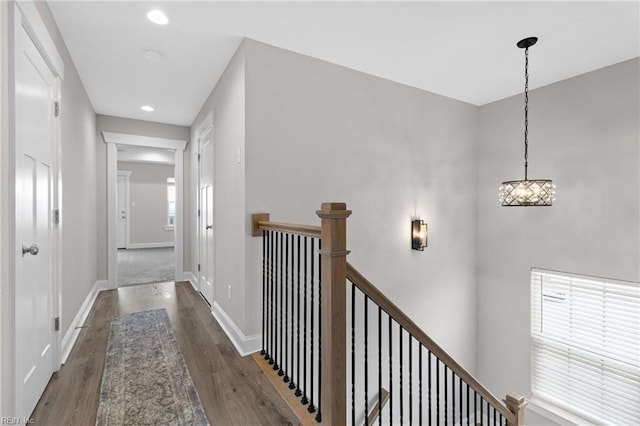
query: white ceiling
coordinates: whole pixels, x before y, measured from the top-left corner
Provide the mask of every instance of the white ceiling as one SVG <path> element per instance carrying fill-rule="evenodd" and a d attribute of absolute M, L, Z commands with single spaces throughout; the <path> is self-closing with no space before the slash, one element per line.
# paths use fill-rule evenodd
<path fill-rule="evenodd" d="M 522 92 L 524 84 L 524 54 L 514 43 L 527 36 L 539 36 L 539 43 L 530 49 L 530 87 L 535 88 L 629 59 L 640 56 L 640 9 L 638 1 L 564 2 L 458 2 L 206 2 L 166 1 L 144 2 L 67 1 L 49 0 L 50 7 L 96 112 L 102 114 L 190 126 L 244 36 L 253 39 L 477 105 L 481 105 Z M 169 25 L 159 26 L 146 20 L 146 13 L 154 7 L 163 10 L 170 20 Z M 151 63 L 143 56 L 146 48 L 162 52 L 163 61 Z M 155 111 L 150 114 L 139 109 L 146 104 L 154 106 Z"/>

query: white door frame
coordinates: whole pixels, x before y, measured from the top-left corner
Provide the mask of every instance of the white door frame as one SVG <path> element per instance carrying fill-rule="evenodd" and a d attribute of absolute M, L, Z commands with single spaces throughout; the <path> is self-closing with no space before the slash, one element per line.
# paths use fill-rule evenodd
<path fill-rule="evenodd" d="M 118 210 L 116 193 L 117 183 L 117 145 L 131 145 L 175 150 L 175 177 L 176 199 L 175 248 L 176 261 L 175 270 L 175 280 L 184 280 L 183 256 L 184 248 L 183 227 L 184 217 L 183 219 L 184 164 L 183 159 L 187 141 L 172 139 L 134 135 L 103 131 L 102 135 L 107 147 L 107 227 L 108 233 L 107 237 L 108 275 L 108 288 L 114 289 L 118 287 L 117 278 L 117 216 Z"/>
<path fill-rule="evenodd" d="M 117 170 L 117 176 L 123 176 L 125 179 L 125 193 L 126 213 L 125 248 L 129 248 L 130 244 L 130 210 L 131 206 L 130 193 L 130 178 L 132 174 L 132 171 L 122 170 Z"/>
<path fill-rule="evenodd" d="M 201 146 L 201 139 L 209 133 L 211 133 L 211 143 L 214 143 L 213 133 L 214 131 L 214 111 L 211 111 L 199 126 L 196 131 L 196 137 L 197 145 L 194 150 L 196 153 L 196 159 L 197 167 L 194 167 L 195 173 L 195 180 L 196 184 L 195 189 L 196 211 L 200 212 L 201 208 L 200 179 L 201 172 L 200 168 L 201 164 L 200 156 Z M 201 238 L 202 238 L 201 223 L 202 217 L 198 214 L 195 219 L 196 239 L 195 239 L 198 265 L 202 265 L 203 262 L 201 250 L 202 245 Z M 195 273 L 198 290 L 202 293 L 204 283 L 200 282 L 200 271 L 196 270 Z M 215 212 L 215 166 L 214 169 L 214 192 L 213 207 Z M 216 232 L 214 232 L 213 241 L 215 251 L 215 240 Z M 214 266 L 215 264 L 215 254 L 214 256 Z M 214 298 L 215 301 L 215 293 Z"/>
<path fill-rule="evenodd" d="M 7 112 L 8 142 L 8 183 L 7 233 L 8 239 L 7 261 L 8 269 L 8 303 L 4 301 L 0 319 L 3 324 L 2 330 L 8 330 L 9 336 L 0 343 L 2 358 L 0 375 L 8 380 L 2 380 L 1 388 L 3 416 L 12 416 L 16 411 L 15 389 L 16 381 L 15 367 L 17 354 L 15 352 L 17 337 L 15 316 L 19 314 L 16 309 L 15 286 L 17 252 L 15 226 L 15 180 L 16 166 L 15 127 L 16 123 L 15 108 L 15 75 L 11 69 L 15 65 L 16 43 L 16 34 L 22 26 L 33 41 L 55 78 L 56 84 L 54 96 L 57 102 L 61 102 L 61 81 L 64 77 L 64 63 L 32 0 L 20 2 L 9 2 L 7 10 L 8 36 L 8 62 L 10 71 L 7 80 L 8 92 Z M 52 234 L 54 251 L 52 254 L 54 270 L 52 280 L 52 316 L 60 318 L 62 298 L 60 285 L 61 279 L 61 224 L 54 226 Z M 61 131 L 60 116 L 54 122 L 54 139 L 55 163 L 52 167 L 53 173 L 53 210 L 60 212 L 62 205 L 61 171 L 59 166 L 61 151 Z M 58 370 L 61 364 L 61 334 L 58 329 L 53 348 L 54 371 Z"/>

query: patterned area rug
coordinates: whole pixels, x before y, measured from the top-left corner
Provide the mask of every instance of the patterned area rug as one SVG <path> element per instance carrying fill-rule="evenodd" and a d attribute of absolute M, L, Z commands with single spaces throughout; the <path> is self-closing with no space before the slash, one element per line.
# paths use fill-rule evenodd
<path fill-rule="evenodd" d="M 165 309 L 158 309 L 113 317 L 111 324 L 96 424 L 101 426 L 112 425 L 205 425 L 209 424 L 170 325 L 170 321 Z"/>

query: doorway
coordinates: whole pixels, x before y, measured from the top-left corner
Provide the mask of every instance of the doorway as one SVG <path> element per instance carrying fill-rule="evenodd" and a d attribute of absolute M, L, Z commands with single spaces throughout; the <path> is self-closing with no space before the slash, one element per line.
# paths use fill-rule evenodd
<path fill-rule="evenodd" d="M 198 166 L 199 174 L 198 197 L 199 203 L 198 208 L 199 264 L 198 280 L 201 293 L 210 306 L 214 303 L 214 261 L 215 257 L 214 246 L 215 231 L 214 226 L 214 155 L 213 126 L 209 124 L 198 138 Z"/>
<path fill-rule="evenodd" d="M 103 131 L 102 135 L 107 145 L 107 190 L 108 260 L 108 286 L 116 289 L 119 285 L 119 251 L 137 249 L 140 255 L 146 250 L 152 263 L 149 269 L 168 269 L 169 276 L 163 276 L 162 281 L 183 280 L 183 206 L 183 153 L 187 141 L 125 134 Z M 170 157 L 173 164 L 171 176 L 165 176 L 163 190 L 165 207 L 146 209 L 136 201 L 143 196 L 137 196 L 135 187 L 136 177 L 147 174 L 143 181 L 148 180 L 150 164 L 156 162 L 159 154 Z M 121 212 L 124 210 L 119 205 L 118 183 L 119 159 L 128 158 L 130 164 L 139 164 L 139 171 L 119 169 L 123 172 L 131 172 L 129 179 L 129 190 L 128 211 L 124 219 L 129 231 L 129 237 L 125 249 L 118 249 L 122 242 L 117 231 L 119 221 L 123 221 Z M 166 234 L 172 233 L 172 261 L 158 261 L 157 250 L 169 246 L 169 240 L 161 238 L 143 240 L 150 237 L 142 230 L 142 240 L 138 239 L 135 229 L 136 209 L 140 210 L 143 223 L 151 215 L 159 214 L 164 217 L 165 222 L 161 225 L 153 225 L 154 232 L 164 232 L 157 228 L 161 226 Z M 167 198 L 169 185 L 173 190 L 172 210 L 170 213 Z M 143 271 L 140 280 L 133 285 L 149 281 L 144 278 L 147 274 Z M 155 150 L 151 156 L 156 159 L 152 161 L 144 153 L 149 153 L 150 149 Z M 142 184 L 141 191 L 145 191 L 150 189 Z M 132 261 L 130 257 L 123 261 Z M 152 190 L 158 189 L 156 184 Z M 167 181 L 171 177 L 172 181 Z"/>
<path fill-rule="evenodd" d="M 117 282 L 119 287 L 170 281 L 175 281 L 175 153 L 170 150 L 129 145 L 117 147 L 118 167 L 117 201 L 118 205 L 117 229 L 118 235 Z"/>

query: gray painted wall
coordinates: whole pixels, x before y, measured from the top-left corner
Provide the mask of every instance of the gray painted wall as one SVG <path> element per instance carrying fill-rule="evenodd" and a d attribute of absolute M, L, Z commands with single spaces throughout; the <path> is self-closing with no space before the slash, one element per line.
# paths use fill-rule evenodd
<path fill-rule="evenodd" d="M 480 108 L 480 125 L 478 189 L 479 218 L 478 223 L 478 371 L 480 379 L 499 396 L 511 391 L 528 393 L 530 389 L 530 317 L 530 267 L 536 267 L 627 280 L 640 280 L 640 122 L 639 93 L 640 59 L 635 59 L 532 91 L 530 95 L 529 178 L 552 178 L 558 187 L 557 200 L 552 208 L 501 208 L 497 202 L 497 189 L 502 180 L 521 179 L 523 174 L 523 96 L 511 97 Z M 532 416 L 527 424 L 549 424 Z"/>
<path fill-rule="evenodd" d="M 475 371 L 476 263 L 476 190 L 473 184 L 477 172 L 476 159 L 478 111 L 474 106 L 305 56 L 249 40 L 245 42 L 246 60 L 246 203 L 245 226 L 247 294 L 244 308 L 247 313 L 246 334 L 260 333 L 261 239 L 250 237 L 250 212 L 270 212 L 273 220 L 309 224 L 320 224 L 315 212 L 323 201 L 344 201 L 353 212 L 347 223 L 349 261 L 470 371 Z M 430 231 L 429 247 L 423 252 L 411 251 L 410 222 L 415 216 L 427 220 Z"/>
<path fill-rule="evenodd" d="M 174 165 L 147 164 L 118 161 L 118 171 L 126 170 L 132 172 L 130 179 L 130 203 L 129 210 L 130 244 L 174 242 L 174 230 L 166 230 L 167 222 L 167 178 L 174 177 Z"/>
<path fill-rule="evenodd" d="M 108 131 L 136 135 L 185 140 L 189 141 L 190 127 L 180 126 L 137 120 L 108 116 L 97 114 L 96 119 L 96 132 L 94 138 L 97 150 L 95 172 L 97 176 L 97 219 L 98 231 L 97 254 L 98 279 L 107 280 L 107 221 L 106 194 L 107 184 L 106 180 L 107 174 L 106 170 L 107 154 L 106 144 L 102 136 L 102 131 Z"/>
<path fill-rule="evenodd" d="M 96 199 L 95 160 L 95 113 L 64 43 L 50 12 L 46 2 L 34 2 L 64 62 L 65 68 L 65 77 L 62 83 L 61 116 L 61 201 L 62 205 L 61 218 L 61 243 L 62 247 L 61 260 L 61 337 L 65 334 L 73 318 L 96 281 L 96 223 L 95 219 Z M 1 341 L 2 366 L 0 374 L 3 378 L 0 410 L 5 416 L 13 398 L 7 387 L 10 381 L 4 379 L 9 376 L 8 354 L 13 350 L 9 347 L 7 313 L 12 311 L 8 308 L 7 292 L 8 284 L 5 265 L 2 264 L 2 335 Z M 7 35 L 6 28 L 6 1 L 1 6 L 2 16 L 2 55 L 3 71 L 6 67 Z M 7 139 L 3 129 L 2 150 L 2 181 L 6 183 L 6 156 Z M 4 230 L 6 226 L 7 187 L 2 185 L 2 224 Z M 6 94 L 6 82 L 3 78 L 2 92 Z M 3 123 L 2 128 L 6 130 L 5 121 L 6 117 L 3 113 Z M 7 240 L 3 238 L 3 252 Z"/>
<path fill-rule="evenodd" d="M 192 143 L 190 156 L 192 160 L 191 175 L 193 186 L 191 193 L 193 197 L 190 201 L 191 212 L 196 212 L 197 177 L 198 169 L 197 160 L 198 142 L 196 132 L 212 110 L 215 115 L 214 136 L 214 202 L 215 210 L 214 227 L 216 262 L 215 269 L 215 300 L 242 330 L 246 332 L 244 299 L 245 289 L 245 248 L 244 244 L 245 226 L 245 166 L 243 157 L 238 164 L 238 148 L 243 154 L 245 141 L 245 83 L 244 48 L 241 46 L 234 56 L 192 125 Z M 192 242 L 191 271 L 197 275 L 198 251 L 195 219 L 191 226 L 193 238 Z M 227 296 L 227 285 L 232 285 L 232 296 L 231 301 Z"/>
<path fill-rule="evenodd" d="M 472 371 L 475 367 L 475 186 L 467 184 L 475 179 L 477 108 L 472 106 L 246 39 L 191 128 L 196 129 L 210 110 L 215 110 L 216 224 L 217 232 L 216 300 L 246 336 L 260 332 L 260 240 L 250 236 L 250 213 L 267 210 L 274 220 L 314 224 L 319 222 L 314 213 L 322 201 L 346 201 L 355 212 L 349 222 L 350 260 Z M 431 247 L 422 254 L 410 250 L 409 221 L 416 215 L 428 220 L 431 227 Z M 227 285 L 232 287 L 232 300 L 227 297 Z M 459 195 L 451 201 L 450 191 Z"/>

